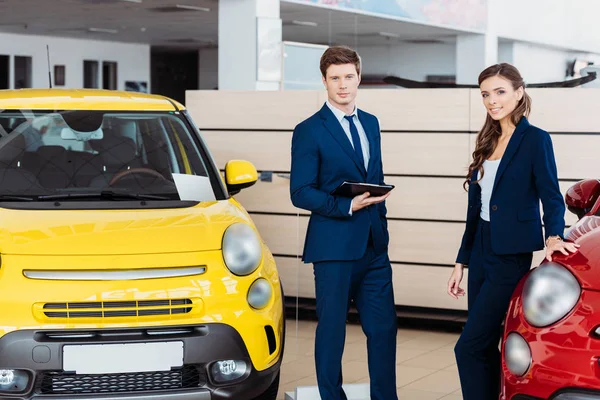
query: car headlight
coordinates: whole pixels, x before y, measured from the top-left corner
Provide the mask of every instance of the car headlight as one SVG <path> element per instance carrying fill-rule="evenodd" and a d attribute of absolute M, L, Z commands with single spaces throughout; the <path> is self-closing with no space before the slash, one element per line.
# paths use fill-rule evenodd
<path fill-rule="evenodd" d="M 272 288 L 270 284 L 267 280 L 263 278 L 259 278 L 252 284 L 250 288 L 247 296 L 247 300 L 250 306 L 256 309 L 261 309 L 267 306 L 271 298 L 273 293 Z"/>
<path fill-rule="evenodd" d="M 511 332 L 507 337 L 504 348 L 505 361 L 508 369 L 511 373 L 518 376 L 522 376 L 527 372 L 531 365 L 532 359 L 530 347 L 522 336 L 515 332 Z"/>
<path fill-rule="evenodd" d="M 236 223 L 229 226 L 225 232 L 223 239 L 223 255 L 226 266 L 233 274 L 242 276 L 250 274 L 256 270 L 262 259 L 262 246 L 258 236 L 250 225 L 242 223 Z"/>
<path fill-rule="evenodd" d="M 540 327 L 544 327 L 552 324 L 558 321 L 568 314 L 576 304 L 580 297 L 581 293 L 581 286 L 573 274 L 564 267 L 555 263 L 549 263 L 545 265 L 534 269 L 527 279 L 524 286 L 523 293 L 523 305 L 524 315 L 527 322 L 533 326 Z"/>

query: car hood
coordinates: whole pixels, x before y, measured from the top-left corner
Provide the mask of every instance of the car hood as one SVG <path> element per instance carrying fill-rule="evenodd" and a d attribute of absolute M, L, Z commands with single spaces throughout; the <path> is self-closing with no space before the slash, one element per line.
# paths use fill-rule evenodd
<path fill-rule="evenodd" d="M 579 251 L 569 256 L 559 255 L 552 256 L 554 260 L 568 267 L 577 278 L 584 289 L 595 290 L 600 291 L 600 217 L 596 216 L 589 216 L 581 219 L 571 228 L 567 234 L 566 239 L 574 242 L 580 245 Z"/>
<path fill-rule="evenodd" d="M 232 200 L 202 203 L 193 207 L 185 208 L 142 210 L 56 210 L 49 211 L 0 209 L 0 254 L 47 255 L 111 255 L 189 252 L 216 250 L 220 249 L 224 232 L 229 225 L 236 222 L 251 222 L 245 211 Z"/>

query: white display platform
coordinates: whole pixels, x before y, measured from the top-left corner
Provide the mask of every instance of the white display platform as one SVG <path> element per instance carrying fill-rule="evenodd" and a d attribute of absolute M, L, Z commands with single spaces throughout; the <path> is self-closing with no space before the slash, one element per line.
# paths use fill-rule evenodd
<path fill-rule="evenodd" d="M 317 386 L 304 386 L 296 388 L 295 392 L 286 392 L 285 396 L 285 400 L 320 400 L 320 397 Z M 347 396 L 348 400 L 370 400 L 370 384 L 344 384 L 343 388 Z"/>

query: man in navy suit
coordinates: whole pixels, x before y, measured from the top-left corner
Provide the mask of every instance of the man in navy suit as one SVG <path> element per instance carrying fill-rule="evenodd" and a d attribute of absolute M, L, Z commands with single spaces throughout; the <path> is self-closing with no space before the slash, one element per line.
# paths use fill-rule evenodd
<path fill-rule="evenodd" d="M 368 193 L 352 198 L 331 195 L 332 191 L 344 181 L 364 182 L 374 184 L 384 184 L 384 176 L 382 166 L 379 122 L 376 117 L 356 108 L 355 99 L 360 81 L 360 58 L 354 50 L 339 45 L 326 50 L 321 59 L 320 68 L 329 99 L 319 111 L 296 126 L 292 137 L 291 200 L 295 206 L 311 212 L 303 255 L 304 262 L 314 264 L 318 325 L 316 330 L 315 351 L 316 372 L 321 400 L 347 400 L 342 387 L 342 356 L 344 347 L 346 318 L 351 301 L 355 303 L 359 313 L 362 327 L 367 339 L 371 400 L 397 400 L 395 371 L 397 323 L 392 283 L 392 272 L 387 250 L 389 239 L 387 227 L 385 200 L 389 195 L 374 197 Z"/>

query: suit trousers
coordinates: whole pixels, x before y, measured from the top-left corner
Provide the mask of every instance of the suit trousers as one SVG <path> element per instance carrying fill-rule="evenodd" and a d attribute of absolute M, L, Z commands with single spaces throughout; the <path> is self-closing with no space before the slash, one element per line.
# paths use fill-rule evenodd
<path fill-rule="evenodd" d="M 531 267 L 533 253 L 523 253 L 511 255 L 496 255 L 492 250 L 491 244 L 490 223 L 480 218 L 468 267 L 468 318 L 463 331 L 454 349 L 460 378 L 463 400 L 498 400 L 500 388 L 501 361 L 499 343 L 502 333 L 502 326 L 513 292 L 519 282 Z"/>
<path fill-rule="evenodd" d="M 397 322 L 392 283 L 392 271 L 387 251 L 377 255 L 370 241 L 365 254 L 361 259 L 354 261 L 331 261 L 314 263 L 318 323 L 316 331 L 315 350 L 315 358 L 317 379 L 321 400 L 346 400 L 347 398 L 342 388 L 342 358 L 345 340 L 347 313 L 353 300 L 358 310 L 363 331 L 367 338 L 368 364 L 370 379 L 371 400 L 396 400 L 396 350 Z"/>

